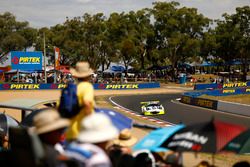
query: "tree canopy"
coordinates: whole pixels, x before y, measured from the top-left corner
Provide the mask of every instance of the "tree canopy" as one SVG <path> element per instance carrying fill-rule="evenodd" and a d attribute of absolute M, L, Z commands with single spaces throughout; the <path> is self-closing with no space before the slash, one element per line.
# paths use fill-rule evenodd
<path fill-rule="evenodd" d="M 53 64 L 54 46 L 59 47 L 62 55 L 61 64 L 73 65 L 78 61 L 85 60 L 90 62 L 92 68 L 96 69 L 101 65 L 108 65 L 114 61 L 119 61 L 125 63 L 126 70 L 130 64 L 137 69 L 142 70 L 152 66 L 161 66 L 170 65 L 177 67 L 178 63 L 196 59 L 200 57 L 206 59 L 210 56 L 215 57 L 215 61 L 228 61 L 232 59 L 240 59 L 243 63 L 243 68 L 246 75 L 247 63 L 250 58 L 249 48 L 250 49 L 250 6 L 238 7 L 235 14 L 224 14 L 223 19 L 214 21 L 206 17 L 199 13 L 196 8 L 180 7 L 179 2 L 154 2 L 152 7 L 126 13 L 112 13 L 107 18 L 102 12 L 92 15 L 85 13 L 81 16 L 75 17 L 71 19 L 67 18 L 63 24 L 58 24 L 49 28 L 45 27 L 37 29 L 30 27 L 28 22 L 21 22 L 17 21 L 14 15 L 8 12 L 0 14 L 0 61 L 3 61 L 5 56 L 12 50 L 25 50 L 32 46 L 39 50 L 43 50 L 43 38 L 46 37 L 46 45 L 47 55 L 50 56 Z"/>

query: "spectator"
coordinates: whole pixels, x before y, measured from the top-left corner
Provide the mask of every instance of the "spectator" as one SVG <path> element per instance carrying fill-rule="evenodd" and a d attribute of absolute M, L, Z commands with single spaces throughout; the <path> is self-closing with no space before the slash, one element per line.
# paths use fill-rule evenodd
<path fill-rule="evenodd" d="M 236 163 L 232 166 L 235 167 L 250 167 L 250 166 L 249 162 L 245 161 L 241 161 Z"/>
<path fill-rule="evenodd" d="M 140 150 L 138 151 L 133 153 L 134 158 L 135 156 L 135 161 L 134 166 L 137 167 L 153 167 L 157 166 L 155 164 L 155 159 L 152 153 L 148 150 Z"/>
<path fill-rule="evenodd" d="M 0 152 L 3 151 L 10 149 L 9 148 L 9 143 L 8 136 L 3 134 L 1 134 L 0 137 L 0 141 L 1 143 L 0 148 Z"/>
<path fill-rule="evenodd" d="M 201 161 L 197 166 L 198 167 L 210 167 L 210 166 L 209 162 L 205 161 Z"/>
<path fill-rule="evenodd" d="M 113 143 L 116 145 L 120 145 L 119 146 L 128 148 L 132 146 L 137 142 L 137 138 L 133 136 L 132 135 L 131 130 L 129 129 L 123 129 L 120 133 L 118 138 L 114 140 L 113 139 Z"/>
<path fill-rule="evenodd" d="M 124 148 L 118 145 L 113 144 L 113 145 L 108 148 L 108 154 L 111 161 L 112 162 L 112 166 L 115 167 L 133 167 L 135 162 L 135 158 L 134 158 L 132 154 L 131 156 L 131 152 L 129 149 L 129 151 L 126 149 L 122 149 Z"/>
<path fill-rule="evenodd" d="M 60 163 L 56 160 L 58 156 L 62 150 L 56 150 L 55 148 L 56 144 L 60 142 L 64 131 L 69 125 L 70 124 L 69 120 L 60 117 L 58 111 L 52 108 L 49 108 L 39 113 L 34 117 L 33 122 L 35 127 L 34 131 L 38 134 L 41 141 L 44 147 L 44 148 L 46 155 L 46 161 L 45 163 L 50 167 L 58 165 Z"/>
<path fill-rule="evenodd" d="M 79 133 L 80 129 L 80 123 L 83 118 L 88 115 L 94 112 L 94 104 L 95 106 L 94 97 L 94 89 L 92 85 L 89 81 L 91 79 L 91 75 L 93 71 L 90 67 L 88 62 L 78 62 L 75 69 L 71 67 L 70 71 L 73 77 L 74 77 L 78 80 L 77 87 L 77 93 L 79 104 L 81 109 L 79 113 L 71 119 L 71 124 L 66 134 L 66 136 L 67 140 L 71 141 L 76 139 Z"/>
<path fill-rule="evenodd" d="M 105 114 L 101 113 L 96 113 L 90 115 L 82 121 L 82 128 L 80 133 L 77 139 L 82 142 L 88 143 L 92 143 L 98 146 L 104 150 L 106 150 L 107 146 L 107 144 L 118 136 L 119 133 L 117 129 L 112 123 L 110 119 Z"/>
<path fill-rule="evenodd" d="M 85 117 L 82 121 L 81 126 L 81 130 L 78 137 L 77 136 L 77 141 L 72 142 L 66 149 L 66 153 L 65 151 L 66 156 L 77 159 L 87 166 L 87 167 L 96 166 L 107 167 L 112 166 L 110 160 L 105 152 L 108 142 L 112 140 L 118 136 L 118 131 L 113 125 L 110 119 L 105 114 L 101 113 L 94 113 L 90 115 Z"/>
<path fill-rule="evenodd" d="M 129 129 L 125 129 L 121 131 L 118 138 L 113 141 L 113 145 L 109 147 L 108 152 L 110 158 L 112 163 L 113 167 L 121 167 L 125 166 L 129 167 L 134 165 L 134 157 L 130 154 L 132 154 L 131 148 L 130 147 L 134 145 L 137 141 L 137 138 L 133 137 L 130 130 Z"/>

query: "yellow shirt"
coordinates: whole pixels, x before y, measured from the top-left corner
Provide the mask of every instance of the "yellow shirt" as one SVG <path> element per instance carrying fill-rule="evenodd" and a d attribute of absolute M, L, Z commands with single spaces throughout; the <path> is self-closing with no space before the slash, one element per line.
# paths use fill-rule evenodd
<path fill-rule="evenodd" d="M 85 113 L 84 102 L 88 102 L 91 104 L 91 108 L 92 108 L 91 112 L 94 112 L 94 104 L 95 106 L 94 97 L 94 89 L 91 83 L 87 82 L 80 82 L 77 86 L 77 92 L 79 104 L 81 106 L 81 110 L 80 111 L 75 117 L 71 118 L 71 124 L 68 128 L 66 134 L 66 138 L 69 140 L 76 139 L 78 136 L 81 126 L 81 122 L 82 120 L 86 115 Z"/>

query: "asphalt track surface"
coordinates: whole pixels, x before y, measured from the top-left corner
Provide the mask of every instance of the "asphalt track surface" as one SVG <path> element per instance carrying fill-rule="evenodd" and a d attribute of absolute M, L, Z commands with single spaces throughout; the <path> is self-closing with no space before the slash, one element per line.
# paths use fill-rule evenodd
<path fill-rule="evenodd" d="M 217 120 L 219 120 L 236 124 L 238 124 L 246 126 L 250 128 L 250 117 L 246 117 L 238 115 L 232 114 L 227 114 L 227 113 L 209 109 L 194 106 L 183 104 L 175 100 L 176 99 L 181 97 L 181 94 L 152 94 L 148 95 L 133 95 L 119 96 L 115 96 L 111 97 L 111 100 L 123 107 L 130 110 L 133 112 L 141 114 L 141 107 L 140 102 L 146 101 L 150 101 L 159 100 L 162 105 L 163 103 L 163 105 L 165 109 L 165 115 L 149 116 L 160 120 L 161 120 L 176 124 L 180 123 L 189 124 L 208 121 L 212 119 L 212 117 Z"/>

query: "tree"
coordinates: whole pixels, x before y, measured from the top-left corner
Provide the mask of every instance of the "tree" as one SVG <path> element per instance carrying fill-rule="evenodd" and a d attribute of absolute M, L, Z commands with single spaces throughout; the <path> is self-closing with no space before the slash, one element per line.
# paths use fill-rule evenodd
<path fill-rule="evenodd" d="M 183 62 L 189 57 L 198 55 L 200 51 L 200 43 L 202 36 L 204 32 L 209 27 L 210 20 L 202 15 L 197 13 L 197 9 L 193 8 L 185 8 L 187 7 L 177 8 L 180 4 L 176 2 L 165 3 L 167 2 L 156 2 L 153 7 L 152 12 L 154 16 L 155 22 L 154 24 L 156 29 L 156 33 L 158 44 L 158 50 L 162 53 L 161 61 L 164 62 L 164 59 L 168 58 L 174 67 L 177 67 L 178 62 Z"/>
<path fill-rule="evenodd" d="M 22 22 L 16 21 L 16 19 L 14 15 L 8 12 L 5 13 L 0 15 L 0 62 L 4 60 L 5 56 L 11 51 L 16 50 L 24 50 L 27 48 L 32 46 L 35 40 L 36 30 L 36 29 L 29 27 L 29 23 L 27 22 Z"/>
<path fill-rule="evenodd" d="M 224 20 L 219 20 L 217 21 L 218 25 L 215 30 L 216 32 L 216 37 L 217 41 L 219 48 L 218 46 L 216 54 L 220 57 L 227 62 L 234 59 L 238 59 L 242 62 L 243 76 L 242 80 L 246 80 L 247 70 L 248 61 L 250 57 L 250 20 L 250 7 L 248 6 L 244 6 L 246 7 L 236 8 L 236 14 L 231 14 L 233 15 L 223 14 Z"/>

